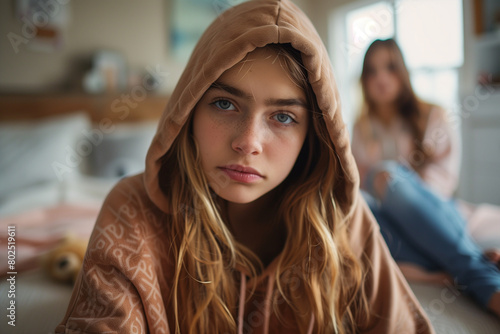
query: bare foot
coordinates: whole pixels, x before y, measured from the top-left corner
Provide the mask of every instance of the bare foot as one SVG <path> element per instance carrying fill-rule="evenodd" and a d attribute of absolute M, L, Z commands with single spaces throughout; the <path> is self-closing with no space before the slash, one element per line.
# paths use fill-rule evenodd
<path fill-rule="evenodd" d="M 496 249 L 489 249 L 484 252 L 485 257 L 495 264 L 500 268 L 500 250 Z"/>
<path fill-rule="evenodd" d="M 405 277 L 409 282 L 413 282 L 428 283 L 439 285 L 445 285 L 446 282 L 453 284 L 454 280 L 450 275 L 444 272 L 430 272 L 423 268 L 417 265 L 409 263 L 398 262 L 398 266 Z"/>
<path fill-rule="evenodd" d="M 497 291 L 491 298 L 488 304 L 488 308 L 499 317 L 500 317 L 500 291 Z"/>

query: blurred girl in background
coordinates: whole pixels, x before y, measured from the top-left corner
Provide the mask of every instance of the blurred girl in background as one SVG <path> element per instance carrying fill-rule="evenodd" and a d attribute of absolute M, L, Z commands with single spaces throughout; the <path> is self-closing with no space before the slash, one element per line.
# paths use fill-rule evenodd
<path fill-rule="evenodd" d="M 469 233 L 463 211 L 452 197 L 458 183 L 460 156 L 457 138 L 444 110 L 437 106 L 421 101 L 414 93 L 401 51 L 393 39 L 374 41 L 368 49 L 364 59 L 361 77 L 361 84 L 364 97 L 364 106 L 353 130 L 352 149 L 359 169 L 363 194 L 379 224 L 383 235 L 393 256 L 409 279 L 440 280 L 444 277 L 437 273 L 446 272 L 483 306 L 500 315 L 500 272 L 497 267 L 500 256 L 498 251 L 492 250 L 483 253 Z M 500 222 L 500 215 L 496 214 L 496 223 Z"/>

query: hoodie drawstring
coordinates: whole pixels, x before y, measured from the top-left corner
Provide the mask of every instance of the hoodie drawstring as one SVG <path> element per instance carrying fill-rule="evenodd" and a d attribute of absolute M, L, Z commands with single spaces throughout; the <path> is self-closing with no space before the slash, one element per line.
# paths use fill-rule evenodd
<path fill-rule="evenodd" d="M 268 334 L 269 332 L 270 311 L 271 301 L 272 292 L 275 279 L 274 275 L 270 275 L 268 279 L 268 283 L 266 295 L 264 302 L 264 308 L 265 306 L 264 313 L 265 320 L 264 323 L 264 334 Z"/>
<path fill-rule="evenodd" d="M 243 325 L 244 311 L 246 292 L 246 280 L 245 273 L 241 272 L 240 291 L 239 309 L 238 320 L 238 334 L 243 334 Z"/>
<path fill-rule="evenodd" d="M 264 334 L 269 334 L 269 329 L 271 300 L 275 278 L 274 275 L 270 275 L 268 279 L 268 283 L 265 300 L 264 301 Z M 238 321 L 238 334 L 243 334 L 244 311 L 246 294 L 246 278 L 245 274 L 241 271 L 240 290 L 239 308 Z M 314 314 L 312 314 L 307 333 L 312 334 L 313 333 L 314 323 L 315 319 Z"/>
<path fill-rule="evenodd" d="M 313 313 L 311 316 L 310 324 L 309 322 L 309 327 L 307 332 L 308 334 L 312 334 L 313 332 L 315 318 Z"/>

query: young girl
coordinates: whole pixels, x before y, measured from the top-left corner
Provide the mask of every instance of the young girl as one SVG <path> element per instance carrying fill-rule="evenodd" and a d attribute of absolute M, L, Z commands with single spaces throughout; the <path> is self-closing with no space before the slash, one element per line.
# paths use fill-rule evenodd
<path fill-rule="evenodd" d="M 443 283 L 443 275 L 426 273 L 406 264 L 410 263 L 431 272 L 447 272 L 465 292 L 470 294 L 483 306 L 500 315 L 500 272 L 497 268 L 499 258 L 497 251 L 488 252 L 486 257 L 470 236 L 464 218 L 456 201 L 450 199 L 458 183 L 459 159 L 457 140 L 444 111 L 440 108 L 418 100 L 413 91 L 401 52 L 393 39 L 375 41 L 368 49 L 364 60 L 361 80 L 365 101 L 365 107 L 353 130 L 353 152 L 361 175 L 361 185 L 366 191 L 364 195 L 381 228 L 382 233 L 394 258 L 400 263 L 407 277 L 411 279 L 437 279 Z M 500 221 L 500 210 L 491 208 L 491 212 L 497 211 L 495 221 Z"/>
<path fill-rule="evenodd" d="M 56 329 L 56 333 L 292 333 L 433 333 L 428 320 L 391 257 L 379 233 L 377 224 L 359 193 L 359 179 L 341 114 L 338 96 L 326 50 L 311 23 L 301 11 L 289 1 L 248 1 L 223 13 L 207 30 L 198 43 L 170 99 L 148 153 L 145 173 L 121 180 L 104 202 L 89 244 L 82 271 L 76 283 L 66 316 Z"/>

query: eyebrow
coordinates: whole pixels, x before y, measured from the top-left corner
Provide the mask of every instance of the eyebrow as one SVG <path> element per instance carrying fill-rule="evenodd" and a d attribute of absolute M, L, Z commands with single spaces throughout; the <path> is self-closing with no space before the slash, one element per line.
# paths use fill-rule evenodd
<path fill-rule="evenodd" d="M 208 89 L 218 89 L 223 90 L 234 96 L 248 100 L 254 99 L 254 97 L 239 89 L 221 82 L 215 81 Z M 306 102 L 299 98 L 277 99 L 271 98 L 265 100 L 265 104 L 269 106 L 299 106 L 307 109 L 308 106 Z"/>
<path fill-rule="evenodd" d="M 299 106 L 307 109 L 307 105 L 306 102 L 301 99 L 293 98 L 289 98 L 291 99 L 267 99 L 265 102 L 266 105 L 277 106 Z"/>

